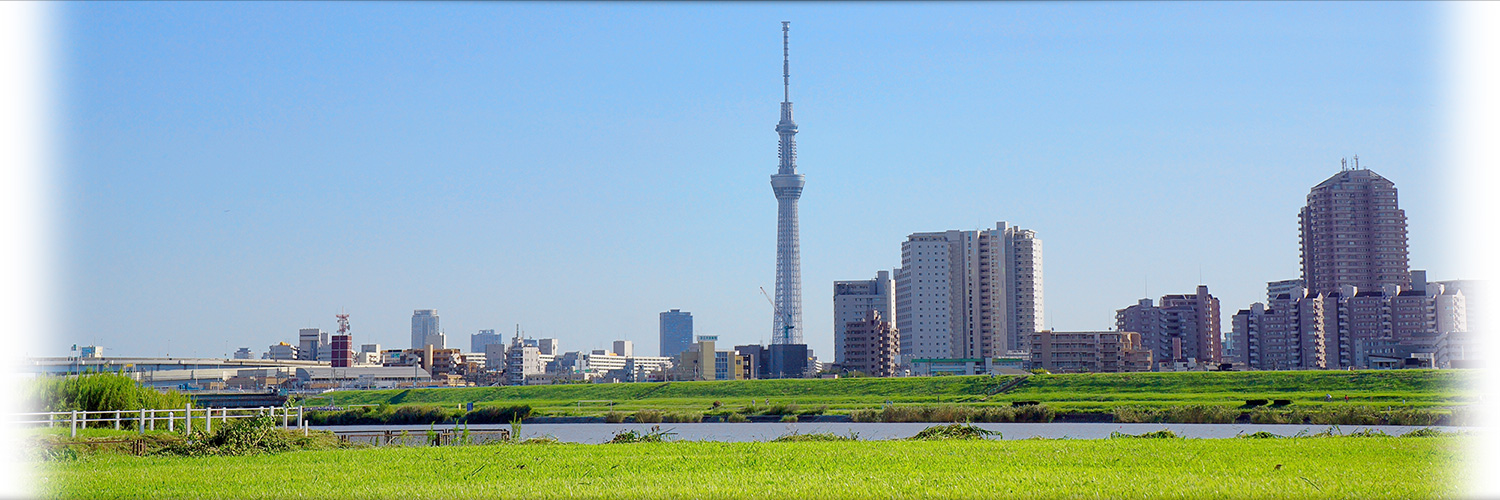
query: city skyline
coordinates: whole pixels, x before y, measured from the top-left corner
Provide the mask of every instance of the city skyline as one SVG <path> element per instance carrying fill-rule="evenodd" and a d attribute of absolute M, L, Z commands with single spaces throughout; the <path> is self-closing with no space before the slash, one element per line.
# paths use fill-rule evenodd
<path fill-rule="evenodd" d="M 832 284 L 899 267 L 899 243 L 912 233 L 959 228 L 975 231 L 1002 219 L 1037 231 L 1047 239 L 1046 327 L 1082 331 L 1108 328 L 1119 306 L 1208 284 L 1231 311 L 1260 300 L 1266 282 L 1299 277 L 1296 215 L 1308 187 L 1336 172 L 1339 158 L 1355 155 L 1398 186 L 1410 222 L 1411 264 L 1436 280 L 1467 278 L 1440 255 L 1444 192 L 1431 129 L 1435 59 L 1432 10 L 1421 6 L 848 6 L 597 7 L 557 6 L 368 7 L 359 22 L 332 19 L 337 10 L 317 6 L 116 8 L 105 5 L 60 8 L 70 36 L 64 47 L 66 156 L 64 328 L 35 354 L 60 354 L 70 344 L 97 343 L 128 354 L 216 355 L 288 339 L 302 326 L 329 329 L 340 306 L 356 317 L 355 342 L 400 345 L 414 308 L 443 310 L 450 337 L 520 323 L 536 336 L 562 338 L 569 349 L 605 348 L 616 338 L 652 344 L 660 310 L 693 311 L 698 333 L 720 336 L 722 344 L 770 343 L 764 327 L 772 208 L 764 197 L 775 27 L 785 18 L 799 24 L 799 110 L 816 124 L 806 157 L 818 186 L 804 221 L 805 341 L 824 359 L 833 359 Z M 452 59 L 399 50 L 384 56 L 371 36 L 406 26 L 405 14 L 458 32 L 421 42 L 422 51 L 448 48 Z M 581 33 L 556 25 L 560 15 L 583 13 L 589 41 L 631 32 L 629 23 L 651 18 L 669 28 L 623 38 L 627 50 L 562 42 Z M 505 62 L 527 62 L 525 78 L 564 87 L 548 93 L 535 82 L 510 87 Z M 327 35 L 290 35 L 273 27 L 332 21 Z M 185 44 L 229 23 L 225 39 L 197 49 Z M 529 98 L 509 100 L 480 82 L 526 92 Z M 582 134 L 572 148 L 527 146 Z M 1207 24 L 1150 35 L 1183 18 Z M 720 30 L 695 25 L 750 14 Z M 1168 43 L 1187 39 L 1212 42 L 1197 50 Z M 1389 32 L 1389 39 L 1355 39 L 1366 30 Z M 382 85 L 358 85 L 384 67 Z M 519 28 L 530 19 L 558 31 Z M 596 305 L 594 292 L 621 299 Z M 480 26 L 511 15 L 499 29 Z"/>

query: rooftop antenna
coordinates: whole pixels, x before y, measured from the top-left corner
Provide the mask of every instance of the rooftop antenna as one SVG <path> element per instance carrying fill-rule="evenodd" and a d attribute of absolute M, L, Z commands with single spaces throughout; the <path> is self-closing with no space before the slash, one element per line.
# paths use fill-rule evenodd
<path fill-rule="evenodd" d="M 784 88 L 784 102 L 789 102 L 789 43 L 789 21 L 783 21 L 783 41 L 784 61 L 783 66 Z"/>
<path fill-rule="evenodd" d="M 1359 169 L 1359 158 L 1357 154 L 1353 156 L 1354 162 L 1354 169 L 1357 170 Z"/>
<path fill-rule="evenodd" d="M 1347 171 L 1348 169 L 1348 159 L 1346 156 L 1345 158 L 1341 158 L 1341 171 Z"/>

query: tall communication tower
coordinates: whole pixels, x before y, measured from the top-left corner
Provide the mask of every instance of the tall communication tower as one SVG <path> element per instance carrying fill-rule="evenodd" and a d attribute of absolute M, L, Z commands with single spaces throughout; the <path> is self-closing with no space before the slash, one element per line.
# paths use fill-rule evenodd
<path fill-rule="evenodd" d="M 800 254 L 798 204 L 805 182 L 803 175 L 796 173 L 796 154 L 795 135 L 798 129 L 792 117 L 792 104 L 789 99 L 789 21 L 783 21 L 783 66 L 784 100 L 781 104 L 780 120 L 775 129 L 779 136 L 779 162 L 778 173 L 771 176 L 771 184 L 778 203 L 778 228 L 775 297 L 772 336 L 772 344 L 802 344 L 802 308 L 800 278 Z"/>

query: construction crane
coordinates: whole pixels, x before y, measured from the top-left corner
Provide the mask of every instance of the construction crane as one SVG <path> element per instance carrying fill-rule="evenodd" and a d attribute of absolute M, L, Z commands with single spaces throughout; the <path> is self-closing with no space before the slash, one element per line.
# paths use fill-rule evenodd
<path fill-rule="evenodd" d="M 792 318 L 790 314 L 783 314 L 779 308 L 764 289 L 764 286 L 759 289 L 771 305 L 774 313 L 778 316 L 783 316 L 784 318 L 781 335 L 782 341 L 788 341 L 792 338 L 791 331 L 794 327 L 792 323 Z M 773 344 L 778 343 L 773 339 Z"/>

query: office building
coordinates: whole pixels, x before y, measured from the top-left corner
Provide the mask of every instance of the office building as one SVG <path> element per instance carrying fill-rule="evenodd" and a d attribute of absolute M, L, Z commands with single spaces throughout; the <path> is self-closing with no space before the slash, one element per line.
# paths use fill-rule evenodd
<path fill-rule="evenodd" d="M 1006 355 L 1013 350 L 1024 350 L 1030 335 L 1040 330 L 1043 316 L 1042 246 L 1034 231 L 1017 228 L 1000 221 L 994 229 L 975 231 L 953 231 L 911 234 L 902 245 L 902 266 L 895 270 L 895 322 L 900 334 L 902 359 L 988 358 Z"/>
<path fill-rule="evenodd" d="M 495 344 L 505 345 L 506 341 L 492 329 L 479 330 L 479 332 L 471 336 L 471 347 L 470 352 L 480 353 L 486 351 L 485 346 Z"/>
<path fill-rule="evenodd" d="M 265 359 L 278 360 L 298 360 L 302 359 L 299 355 L 299 348 L 283 342 L 269 346 L 267 353 L 264 356 Z"/>
<path fill-rule="evenodd" d="M 441 332 L 439 324 L 439 317 L 435 310 L 427 309 L 425 310 L 414 310 L 411 322 L 411 348 L 418 349 L 431 345 L 438 349 L 445 348 L 445 337 Z"/>
<path fill-rule="evenodd" d="M 327 333 L 318 328 L 304 328 L 299 330 L 298 341 L 298 351 L 299 359 L 313 361 L 319 361 L 319 353 L 325 349 L 329 342 L 329 338 Z"/>
<path fill-rule="evenodd" d="M 1407 291 L 1412 285 L 1408 264 L 1406 217 L 1398 205 L 1396 188 L 1392 182 L 1367 169 L 1360 169 L 1356 156 L 1354 168 L 1346 168 L 1313 188 L 1307 197 L 1307 204 L 1300 213 L 1302 273 L 1309 296 L 1326 295 L 1339 292 L 1342 287 L 1351 286 L 1367 291 L 1380 290 L 1389 284 Z"/>
<path fill-rule="evenodd" d="M 1031 366 L 1055 373 L 1139 372 L 1152 370 L 1152 352 L 1142 346 L 1140 333 L 1125 331 L 1060 332 L 1045 330 L 1031 334 L 1030 344 Z"/>
<path fill-rule="evenodd" d="M 526 385 L 526 377 L 542 374 L 546 366 L 541 358 L 539 349 L 534 342 L 528 342 L 518 334 L 513 339 L 504 357 L 506 385 Z"/>
<path fill-rule="evenodd" d="M 613 342 L 611 351 L 615 356 L 634 357 L 633 348 L 633 342 L 626 340 L 617 340 Z"/>
<path fill-rule="evenodd" d="M 691 313 L 682 311 L 678 309 L 673 309 L 659 314 L 660 356 L 674 358 L 692 344 L 694 335 L 693 330 L 693 319 Z"/>
<path fill-rule="evenodd" d="M 847 371 L 855 371 L 874 377 L 889 377 L 897 374 L 900 349 L 900 340 L 899 331 L 875 309 L 869 309 L 862 320 L 845 323 L 843 330 L 847 336 L 842 346 L 845 351 L 838 356 L 842 361 L 838 363 Z"/>
<path fill-rule="evenodd" d="M 869 280 L 839 281 L 834 282 L 834 340 L 835 362 L 841 364 L 845 362 L 843 355 L 845 351 L 846 325 L 863 322 L 870 311 L 876 311 L 884 321 L 895 323 L 895 303 L 894 282 L 888 271 L 878 271 L 876 278 Z"/>
<path fill-rule="evenodd" d="M 698 341 L 679 354 L 672 367 L 671 379 L 679 381 L 732 380 L 743 380 L 748 378 L 749 369 L 746 358 L 733 351 L 715 351 L 717 336 L 698 336 Z"/>
<path fill-rule="evenodd" d="M 253 359 L 253 354 L 251 350 L 247 347 L 242 347 L 237 349 L 233 355 L 233 359 Z"/>
<path fill-rule="evenodd" d="M 1144 347 L 1152 351 L 1154 361 L 1195 364 L 1218 364 L 1222 355 L 1222 333 L 1219 300 L 1209 293 L 1207 286 L 1200 285 L 1194 294 L 1163 295 L 1158 305 L 1153 305 L 1151 299 L 1141 299 L 1138 304 L 1116 311 L 1116 330 L 1139 333 Z"/>
<path fill-rule="evenodd" d="M 331 341 L 331 355 L 330 362 L 332 367 L 339 368 L 346 368 L 354 365 L 355 355 L 352 345 L 352 336 L 347 333 L 332 334 Z"/>

